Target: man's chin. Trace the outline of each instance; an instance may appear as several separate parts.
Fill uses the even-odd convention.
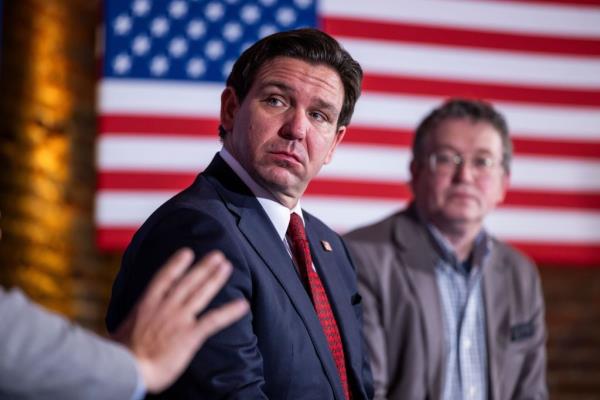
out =
[[[271,173],[262,175],[259,183],[267,189],[275,194],[281,194],[290,197],[295,197],[299,198],[303,193],[306,188],[306,185],[302,185],[298,177],[288,171],[271,171]]]
[[[444,215],[445,219],[449,221],[453,221],[457,223],[466,223],[479,220],[480,213],[479,210],[472,207],[453,207],[444,211]]]

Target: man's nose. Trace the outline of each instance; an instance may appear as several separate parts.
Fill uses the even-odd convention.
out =
[[[454,173],[454,180],[461,182],[469,182],[473,181],[474,177],[474,172],[472,164],[468,160],[462,159],[461,162],[456,165]]]
[[[309,127],[309,123],[308,118],[305,112],[301,110],[297,109],[291,109],[286,118],[286,120],[281,130],[281,135],[287,139],[294,140],[301,140],[305,138],[307,134]]]

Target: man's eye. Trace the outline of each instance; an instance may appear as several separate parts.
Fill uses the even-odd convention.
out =
[[[449,164],[453,162],[453,157],[451,154],[439,153],[440,154],[436,154],[436,162],[439,164]]]
[[[490,157],[486,157],[480,156],[482,157],[475,157],[472,162],[476,169],[477,168],[484,169],[484,168],[488,168],[492,167],[494,163],[492,158]]]
[[[313,119],[318,121],[321,122],[327,121],[327,116],[319,112],[312,112],[310,114]]]
[[[274,97],[270,97],[265,100],[265,103],[271,106],[279,106],[283,105],[283,101],[281,99]]]

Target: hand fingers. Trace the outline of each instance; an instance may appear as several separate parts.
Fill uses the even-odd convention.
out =
[[[228,262],[220,251],[212,251],[191,267],[188,273],[178,281],[169,294],[168,299],[165,299],[165,308],[170,310],[181,309],[189,312],[189,307],[186,306],[190,299],[199,296],[205,298],[207,295],[204,290],[208,290],[210,295],[209,301],[228,278],[231,268]],[[215,291],[211,288],[215,285],[214,281],[219,285]],[[204,289],[206,285],[209,289]],[[222,277],[223,273],[226,276]],[[196,311],[192,309],[191,312]]]
[[[192,261],[194,255],[192,250],[188,248],[182,248],[173,254],[167,261],[152,280],[149,285],[141,301],[141,307],[146,308],[153,309],[156,304],[161,302],[164,297],[169,291],[175,285]]]
[[[185,301],[185,307],[187,311],[196,314],[203,310],[207,305],[224,286],[232,273],[233,268],[228,260],[222,258],[218,264],[207,274],[200,276],[199,272],[195,277],[190,276],[190,288],[189,295]]]
[[[200,344],[210,336],[238,320],[248,312],[249,308],[248,302],[244,299],[238,299],[225,304],[208,312],[198,320],[195,332],[199,341],[197,344]]]
[[[214,297],[219,290],[224,286],[232,271],[232,266],[220,251],[212,251],[204,257],[191,268],[188,273],[184,273],[193,258],[193,252],[189,249],[185,248],[176,252],[156,275],[149,286],[139,305],[138,316],[142,315],[146,318],[137,318],[136,325],[142,327],[148,324],[156,327],[177,326],[176,320],[183,322],[187,320],[195,326],[197,322],[195,317]],[[229,323],[226,315],[219,317],[213,317],[218,324],[210,330],[212,332],[220,327]],[[232,321],[238,318],[236,310],[243,310],[244,306],[238,306],[228,312]],[[169,324],[164,323],[171,320]]]

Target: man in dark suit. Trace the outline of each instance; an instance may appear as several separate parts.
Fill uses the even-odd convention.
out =
[[[533,263],[518,251],[494,237],[483,227],[484,219],[504,198],[508,185],[512,147],[505,119],[490,104],[477,100],[451,99],[431,112],[417,128],[413,144],[413,159],[410,166],[414,201],[405,209],[376,223],[349,233],[345,237],[358,269],[359,285],[365,308],[365,330],[372,362],[376,399],[409,399],[476,400],[547,399],[544,305],[539,276]]]
[[[147,220],[134,237],[126,252],[115,284],[107,318],[108,329],[112,330],[126,314],[166,255],[181,246],[191,247],[199,257],[214,248],[222,250],[235,267],[231,280],[215,301],[215,305],[239,297],[248,299],[252,310],[247,317],[209,340],[195,358],[186,373],[165,395],[180,399],[366,399],[371,397],[371,377],[360,330],[361,312],[354,269],[343,243],[338,235],[300,207],[300,199],[310,181],[331,158],[344,135],[360,91],[362,72],[357,62],[331,37],[313,28],[269,35],[245,51],[236,62],[221,97],[221,137],[224,147],[191,186],[164,204]]]

